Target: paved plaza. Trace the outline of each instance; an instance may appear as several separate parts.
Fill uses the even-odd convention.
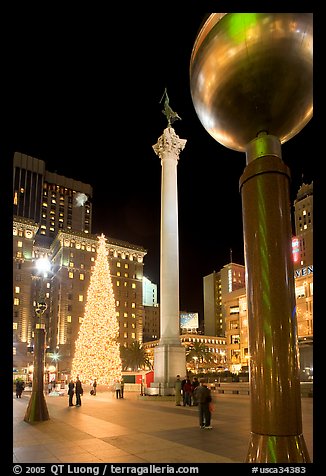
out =
[[[45,396],[51,420],[31,424],[23,421],[30,396],[26,393],[18,400],[13,394],[13,463],[174,463],[243,463],[247,453],[250,431],[250,397],[246,395],[214,394],[216,403],[212,421],[213,430],[203,430],[199,428],[198,411],[197,407],[176,407],[174,401],[162,401],[147,397],[141,400],[136,392],[127,392],[124,399],[116,399],[112,393],[107,391],[100,392],[93,398],[86,389],[82,398],[82,407],[68,407],[68,396]],[[313,397],[303,397],[302,404],[303,434],[312,462],[313,460]]]

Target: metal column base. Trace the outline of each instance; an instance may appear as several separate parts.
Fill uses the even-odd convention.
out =
[[[245,463],[309,463],[311,462],[305,442],[302,434],[298,435],[281,436],[267,435],[260,435],[255,433],[251,433],[247,457]]]
[[[25,421],[30,423],[38,421],[45,421],[50,419],[45,399],[43,392],[37,391],[32,391],[28,407],[27,408],[24,420]]]

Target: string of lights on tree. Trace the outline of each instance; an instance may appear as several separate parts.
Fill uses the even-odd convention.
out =
[[[117,340],[119,331],[119,326],[116,314],[115,301],[106,246],[106,239],[103,234],[98,238],[99,242],[97,251],[97,255],[92,272],[88,289],[83,321],[82,321],[76,342],[75,353],[72,363],[72,378],[79,377],[82,382],[88,383],[96,379],[98,384],[111,385],[116,381],[122,379],[122,369],[119,345]]]

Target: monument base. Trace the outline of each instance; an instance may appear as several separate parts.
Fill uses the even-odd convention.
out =
[[[254,433],[251,433],[247,457],[245,463],[310,463],[310,457],[302,434],[298,435],[281,436],[273,435],[262,435]]]
[[[159,344],[154,350],[154,381],[151,385],[151,387],[159,389],[158,395],[175,395],[174,387],[177,375],[180,375],[182,380],[186,374],[186,365],[185,348],[180,344]]]

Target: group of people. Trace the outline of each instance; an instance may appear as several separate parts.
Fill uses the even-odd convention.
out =
[[[83,394],[83,389],[82,384],[78,376],[75,383],[73,379],[71,379],[68,385],[69,406],[74,406],[78,407],[81,406],[81,397]],[[73,403],[73,398],[75,394],[76,396],[76,404]]]
[[[194,377],[192,383],[189,378],[181,379],[180,375],[177,375],[175,386],[175,398],[176,406],[181,406],[181,401],[183,401],[183,406],[190,405],[198,406],[199,423],[200,429],[212,429],[211,422],[211,414],[213,410],[212,398],[211,391],[205,382],[205,379],[200,379],[199,382],[197,377]]]
[[[184,407],[185,406],[197,406],[198,404],[196,396],[195,390],[199,385],[198,377],[194,377],[192,382],[188,377],[182,380],[178,374],[175,386],[176,390],[175,395],[176,393],[176,405],[181,407],[181,400]]]

